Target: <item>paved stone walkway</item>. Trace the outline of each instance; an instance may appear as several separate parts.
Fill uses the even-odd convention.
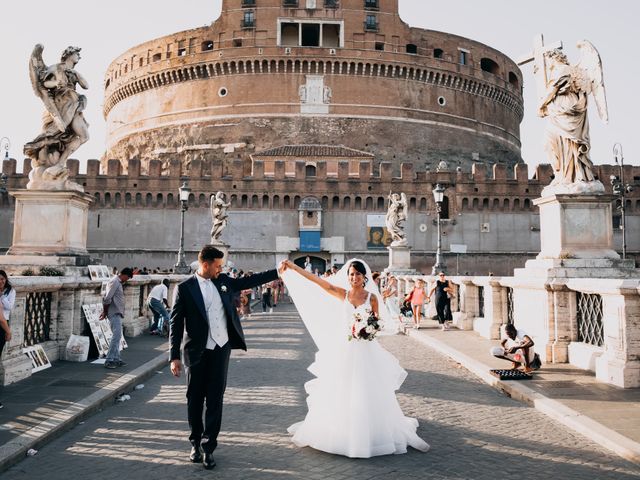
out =
[[[2,474],[3,480],[26,479],[108,478],[171,479],[179,478],[270,479],[465,479],[527,478],[532,479],[640,479],[640,469],[558,424],[536,411],[504,396],[455,363],[408,337],[400,336],[382,339],[384,346],[399,358],[409,375],[398,396],[405,414],[419,418],[419,433],[432,447],[429,452],[355,460],[295,447],[286,432],[287,426],[303,418],[306,410],[303,383],[312,377],[305,369],[312,361],[315,349],[300,321],[290,307],[279,306],[276,314],[244,321],[250,351],[235,352],[232,358],[220,444],[216,454],[217,467],[211,473],[187,461],[188,449],[184,379],[175,380],[165,368],[148,382],[143,390],[133,391],[131,400],[106,409],[43,448],[36,456],[28,458]]]

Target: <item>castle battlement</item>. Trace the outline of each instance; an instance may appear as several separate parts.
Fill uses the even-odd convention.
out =
[[[159,160],[151,160],[148,174],[142,174],[140,160],[127,160],[127,173],[123,173],[122,162],[116,159],[108,159],[106,171],[101,170],[100,160],[87,160],[87,173],[79,174],[79,160],[71,159],[68,163],[73,179],[84,187],[86,192],[95,198],[92,208],[173,208],[179,205],[177,194],[182,181],[187,179],[192,190],[190,205],[195,208],[209,208],[209,196],[217,191],[226,192],[234,208],[263,209],[297,209],[302,199],[308,196],[315,196],[321,201],[323,208],[345,210],[364,209],[386,211],[388,192],[404,192],[409,200],[410,210],[429,211],[435,208],[431,191],[436,184],[443,184],[447,189],[445,193],[453,213],[460,213],[468,210],[535,211],[532,202],[551,181],[553,173],[550,165],[539,165],[530,179],[527,164],[518,164],[511,170],[505,165],[496,164],[489,168],[484,164],[474,163],[471,172],[459,171],[432,171],[418,170],[413,163],[401,163],[400,175],[393,175],[393,165],[389,162],[381,162],[375,172],[369,162],[361,162],[357,171],[351,171],[349,161],[339,161],[336,175],[328,175],[325,161],[314,162],[314,169],[308,170],[308,162],[296,160],[294,172],[287,175],[284,161],[275,161],[274,174],[265,175],[263,161],[254,160],[252,164],[240,159],[229,162],[214,160],[207,162],[196,160],[185,166],[178,160],[172,160],[164,171]],[[17,173],[17,160],[11,159],[3,163],[3,172],[7,177],[9,191],[26,187],[30,168],[29,158],[23,161],[23,173]],[[609,176],[619,174],[619,167],[612,165],[595,166],[595,172],[611,194]],[[629,213],[640,213],[640,187],[627,198]],[[640,166],[625,166],[625,178],[631,183],[640,184]]]

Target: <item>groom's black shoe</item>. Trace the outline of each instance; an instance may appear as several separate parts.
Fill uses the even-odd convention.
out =
[[[192,446],[189,458],[192,463],[199,463],[202,461],[203,457],[200,448],[200,444],[195,444],[197,445]]]
[[[213,469],[216,465],[216,463],[213,457],[213,453],[208,453],[204,453],[203,465],[205,469],[209,470]]]

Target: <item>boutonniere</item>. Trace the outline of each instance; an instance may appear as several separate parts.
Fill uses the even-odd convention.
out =
[[[225,293],[227,292],[227,288],[226,285],[222,285],[224,286],[221,286],[221,290],[224,294]]]

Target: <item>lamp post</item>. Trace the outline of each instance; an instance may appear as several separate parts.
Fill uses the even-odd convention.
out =
[[[436,205],[437,219],[437,241],[436,260],[431,272],[434,276],[440,271],[444,271],[445,265],[441,253],[441,221],[442,205],[444,197],[445,188],[441,184],[436,184],[435,188],[432,191]]]
[[[624,160],[622,146],[620,143],[616,143],[613,148],[615,162],[619,167],[619,176],[611,175],[610,179],[614,194],[618,197],[620,204],[618,208],[621,213],[622,246],[622,256],[623,260],[626,259],[626,233],[625,194],[633,192],[633,186],[629,184],[625,184],[623,167],[624,165]]]
[[[0,150],[5,150],[5,155],[0,161],[2,163],[9,160],[9,156],[10,142],[9,138],[3,136],[0,140]],[[8,192],[7,187],[7,182],[8,178],[6,174],[2,172],[0,176],[0,195],[4,196]],[[0,172],[4,169],[0,168]]]
[[[9,160],[9,150],[11,145],[10,142],[9,138],[5,137],[1,137],[3,138],[0,138],[0,149],[1,149],[5,150],[5,154],[3,160]]]
[[[181,220],[180,241],[180,245],[178,255],[178,260],[174,268],[174,272],[177,274],[189,274],[191,270],[185,261],[184,242],[184,223],[185,213],[188,209],[188,203],[191,190],[188,186],[186,179],[179,189],[179,195],[181,206]]]

